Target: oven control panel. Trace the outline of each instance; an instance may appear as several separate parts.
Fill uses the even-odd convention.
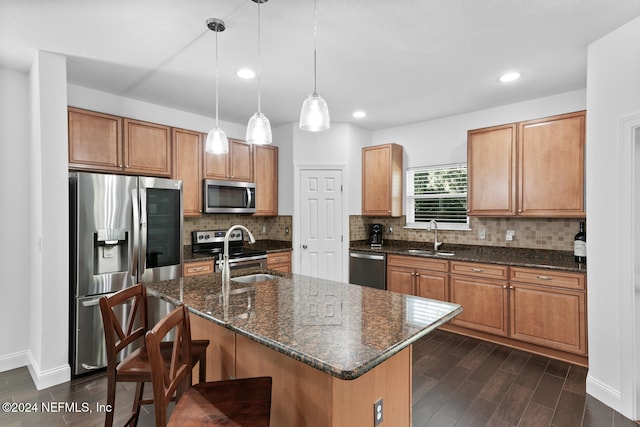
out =
[[[216,243],[220,243],[224,242],[226,231],[224,230],[212,230],[208,231],[192,231],[192,244]],[[232,242],[243,241],[243,230],[233,230],[229,237],[229,241]]]

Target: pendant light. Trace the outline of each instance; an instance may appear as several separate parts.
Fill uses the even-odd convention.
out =
[[[205,148],[206,152],[214,154],[223,154],[229,152],[229,145],[227,137],[224,131],[219,128],[218,119],[219,72],[218,71],[218,33],[225,30],[225,25],[222,20],[215,18],[209,18],[206,23],[208,28],[216,33],[216,50],[215,54],[216,64],[216,84],[215,103],[216,117],[214,129],[208,132]]]
[[[313,92],[303,103],[301,110],[299,126],[301,130],[315,132],[328,130],[330,127],[330,117],[327,102],[317,93],[316,86],[316,81],[317,31],[316,6],[316,0],[314,0],[314,62],[313,85]]]
[[[260,4],[265,3],[269,0],[252,0],[253,2],[258,4],[258,111],[250,118],[247,129],[246,140],[248,143],[260,145],[270,144],[272,141],[272,137],[271,128],[269,120],[261,111],[261,90],[260,83],[261,79],[260,62]]]

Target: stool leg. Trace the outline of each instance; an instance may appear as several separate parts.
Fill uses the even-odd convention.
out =
[[[107,410],[105,414],[105,427],[112,427],[113,423],[115,408],[115,387],[116,389],[115,379],[108,377],[107,394],[107,408],[110,408],[112,410]]]
[[[144,389],[144,382],[138,382],[136,388],[136,393],[133,404],[132,409],[132,414],[131,421],[129,425],[135,427],[137,426],[141,404],[140,403],[143,397]]]

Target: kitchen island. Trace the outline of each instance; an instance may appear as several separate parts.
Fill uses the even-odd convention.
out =
[[[148,284],[149,293],[174,304],[185,303],[191,312],[192,337],[211,339],[207,363],[207,380],[214,380],[232,377],[267,375],[273,378],[272,426],[373,426],[374,403],[383,398],[383,426],[409,426],[411,422],[411,344],[463,311],[460,305],[293,274],[276,272],[277,276],[256,276],[263,281],[248,283],[232,279],[228,295],[221,294],[221,274],[210,274]],[[264,273],[260,271],[236,271],[234,275]]]

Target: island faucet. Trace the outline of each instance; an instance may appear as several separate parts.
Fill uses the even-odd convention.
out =
[[[434,251],[438,251],[439,247],[444,243],[442,242],[438,242],[438,236],[437,221],[432,219],[429,223],[429,230],[433,229],[435,234],[434,239],[434,244],[433,249]]]
[[[230,280],[229,251],[229,238],[232,231],[236,229],[240,229],[244,231],[248,234],[249,240],[251,244],[255,243],[255,239],[251,232],[244,226],[240,225],[233,225],[226,231],[224,240],[223,253],[222,280],[222,287],[223,293],[229,290]]]

